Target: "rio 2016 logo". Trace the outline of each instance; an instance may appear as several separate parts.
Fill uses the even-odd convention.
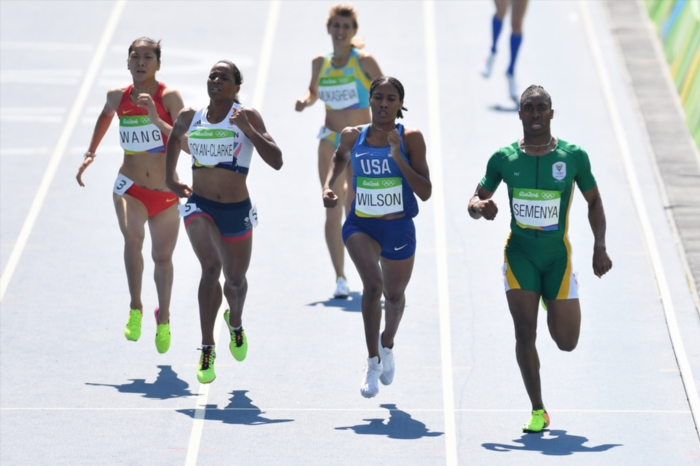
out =
[[[392,187],[396,185],[396,181],[394,180],[383,180],[382,183],[383,186],[389,188],[387,187]]]
[[[543,193],[542,196],[543,199],[546,200],[550,200],[554,198],[555,197],[553,193]]]

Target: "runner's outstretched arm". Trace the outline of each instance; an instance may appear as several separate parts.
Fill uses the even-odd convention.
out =
[[[597,185],[587,191],[582,193],[588,204],[588,217],[594,237],[593,270],[596,276],[601,277],[612,268],[612,262],[606,252],[605,234],[606,232],[606,219],[601,196],[598,190]]]
[[[111,89],[107,95],[107,101],[102,111],[98,117],[88,149],[76,175],[77,182],[81,187],[85,186],[82,180],[82,174],[93,161],[98,147],[109,127],[118,107],[122,94],[121,89]]]

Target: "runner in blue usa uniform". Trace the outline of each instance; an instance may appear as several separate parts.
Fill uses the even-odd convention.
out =
[[[425,141],[420,131],[405,128],[394,121],[402,116],[404,93],[403,85],[393,77],[381,77],[373,80],[369,93],[372,122],[368,125],[348,127],[342,131],[339,145],[332,160],[323,190],[324,205],[328,208],[338,208],[338,196],[331,188],[350,161],[354,172],[353,183],[355,199],[342,231],[343,240],[363,282],[362,311],[368,355],[367,365],[360,388],[363,397],[370,398],[378,393],[380,380],[384,385],[392,384],[395,368],[393,349],[395,336],[405,308],[405,291],[411,276],[415,257],[416,239],[413,217],[419,212],[415,194],[423,201],[429,199],[432,189],[426,157]],[[386,315],[384,332],[380,334],[382,311],[380,300],[384,294]]]

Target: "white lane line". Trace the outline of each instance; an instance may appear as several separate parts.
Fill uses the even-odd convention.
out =
[[[270,67],[274,39],[278,21],[280,8],[280,0],[275,0],[270,3],[268,14],[267,23],[262,45],[256,84],[251,106],[260,112],[263,104],[265,91]]]
[[[270,3],[259,64],[255,91],[252,103],[252,107],[259,111],[262,105],[270,64],[274,39],[278,21],[280,6],[279,0],[275,0]],[[198,400],[194,418],[193,425],[189,442],[185,464],[187,466],[196,466],[204,423],[209,391],[209,384],[200,384]],[[217,319],[214,334],[217,342],[219,341],[220,325],[221,319]],[[222,303],[222,308],[226,305],[225,297]],[[227,346],[221,345],[224,349]]]
[[[96,50],[78,93],[77,97],[66,120],[65,125],[50,159],[31,206],[4,270],[0,279],[0,302],[2,300],[39,214],[51,184],[77,122],[79,118],[103,60],[125,5],[125,0],[118,0],[115,4],[106,24]]]
[[[613,93],[608,71],[602,55],[600,45],[593,27],[588,4],[583,0],[579,0],[578,4],[584,19],[584,27],[598,74],[619,149],[636,209],[651,261],[660,294],[670,338],[696,428],[696,432],[700,436],[698,429],[700,425],[700,401],[690,366],[679,329],[671,294],[654,234],[644,200],[635,167],[631,155],[627,138]]]
[[[200,384],[198,392],[197,403],[195,409],[193,424],[189,441],[185,465],[192,466],[196,465],[200,446],[203,429],[203,423],[205,418],[206,406],[208,402],[208,397],[211,384]],[[228,305],[224,296],[221,307],[217,314],[217,318],[215,322],[214,335],[216,343],[220,341],[220,331],[223,313],[222,311]],[[219,344],[219,348],[227,348],[227,345]],[[220,285],[223,286],[223,278]]]
[[[26,114],[35,116],[37,115],[50,113],[55,114],[63,114],[67,111],[67,107],[44,107],[46,108],[38,107],[4,107],[0,107],[0,115],[7,114]],[[99,107],[100,111],[103,107]]]
[[[0,114],[0,121],[9,123],[16,122],[20,123],[25,122],[48,123],[60,123],[65,120],[60,116],[54,115],[34,115],[4,114]],[[72,86],[78,82],[76,81],[75,83],[71,83]]]
[[[27,122],[48,123],[60,123],[64,121],[63,115],[68,109],[64,107],[47,107],[46,109],[38,108],[4,107],[0,107],[0,121],[5,122]],[[75,83],[78,82],[76,78]]]
[[[0,156],[31,156],[49,154],[49,148],[0,148]]]
[[[430,139],[430,157],[435,233],[438,297],[440,328],[440,336],[445,434],[446,462],[448,466],[458,465],[454,395],[449,296],[445,217],[445,202],[441,140],[441,130],[439,100],[439,89],[436,30],[435,25],[435,8],[433,0],[425,0],[423,4],[424,8],[424,19],[426,58],[428,110]]]
[[[69,85],[74,85],[78,84],[83,71],[79,69],[67,69],[63,70],[49,69],[12,69],[10,70],[2,70],[0,73],[0,83],[5,84],[46,84]]]
[[[53,51],[90,51],[93,49],[92,45],[85,44],[71,43],[43,42],[24,42],[4,41],[0,41],[0,49],[7,50],[30,50]]]
[[[256,408],[208,408],[202,404],[201,411],[231,411],[292,412],[375,412],[398,411],[412,413],[416,412],[443,413],[444,409],[416,408],[403,408],[399,409],[379,408],[266,408],[262,407]],[[0,411],[156,411],[173,412],[187,410],[192,410],[192,408],[71,408],[1,408]],[[564,409],[552,409],[558,413],[585,413],[620,414],[691,414],[690,410],[606,410]],[[455,409],[455,412],[470,413],[505,413],[522,414],[522,409]]]

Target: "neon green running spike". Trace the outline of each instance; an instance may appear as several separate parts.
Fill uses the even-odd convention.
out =
[[[155,339],[155,343],[157,350],[161,355],[167,352],[170,346],[171,340],[170,328],[170,324],[169,323],[165,324],[158,324]]]
[[[216,377],[214,366],[216,355],[215,349],[211,347],[202,348],[202,351],[197,371],[197,376],[199,383],[206,384],[213,382]]]
[[[155,307],[154,315],[156,322],[157,326],[157,330],[155,338],[155,343],[157,350],[161,355],[167,352],[170,346],[171,339],[170,330],[170,323],[162,324],[159,323],[159,308]]]
[[[230,333],[231,341],[229,345],[229,348],[234,358],[238,361],[242,361],[246,358],[248,346],[247,338],[244,331],[241,326],[240,331],[235,331],[229,322],[230,310],[226,310],[224,314],[224,318]]]
[[[136,341],[140,338],[141,334],[142,312],[136,309],[131,309],[130,311],[129,318],[124,331],[125,336],[128,340],[132,341]]]
[[[547,412],[543,408],[538,410],[533,410],[531,418],[529,422],[522,427],[523,432],[530,433],[537,433],[542,431],[542,430],[550,425],[550,418]]]

